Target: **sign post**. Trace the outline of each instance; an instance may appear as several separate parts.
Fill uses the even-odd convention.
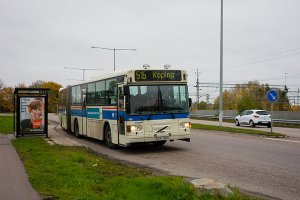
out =
[[[267,94],[267,98],[268,100],[271,104],[271,134],[273,131],[273,103],[277,101],[278,97],[278,94],[276,90],[272,89],[268,91]]]
[[[33,134],[40,135],[44,135],[48,137],[48,90],[50,89],[42,88],[15,88],[14,95],[14,131],[16,137],[23,136],[26,134],[35,135]]]

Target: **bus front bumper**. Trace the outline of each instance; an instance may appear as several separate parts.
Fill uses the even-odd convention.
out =
[[[128,144],[135,143],[148,143],[158,141],[169,141],[180,140],[190,142],[190,134],[171,135],[157,135],[153,134],[155,135],[148,137],[150,136],[144,137],[132,137],[134,136],[128,137],[126,139],[126,147]]]

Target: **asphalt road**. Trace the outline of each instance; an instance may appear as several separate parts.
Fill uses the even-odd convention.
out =
[[[165,146],[157,147],[150,145],[137,146],[128,148],[121,148],[117,150],[112,150],[106,147],[102,142],[88,139],[80,139],[80,142],[99,153],[120,160],[160,170],[168,174],[177,175],[194,178],[211,178],[249,191],[258,193],[281,199],[300,199],[300,143],[297,139],[292,142],[281,140],[271,140],[264,137],[251,136],[242,134],[232,134],[220,132],[198,130],[192,129],[192,135],[191,142],[176,141],[173,143],[167,142]]]

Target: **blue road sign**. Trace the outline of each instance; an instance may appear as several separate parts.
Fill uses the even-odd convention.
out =
[[[273,90],[269,90],[267,94],[267,98],[269,102],[273,103],[273,102],[277,101],[278,97],[278,94],[276,90],[272,89]]]

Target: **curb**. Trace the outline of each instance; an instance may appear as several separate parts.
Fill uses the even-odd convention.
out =
[[[210,179],[203,178],[199,179],[195,179],[190,181],[190,182],[198,192],[202,192],[205,190],[207,190],[213,193],[214,194],[219,194],[226,197],[231,194],[233,193],[224,183],[218,182],[214,180]]]

